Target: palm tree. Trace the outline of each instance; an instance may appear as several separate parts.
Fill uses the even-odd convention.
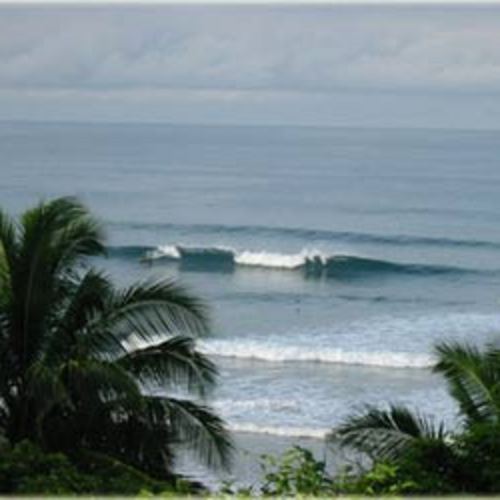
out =
[[[100,226],[83,205],[73,198],[59,198],[39,205],[27,211],[16,221],[0,210],[0,429],[12,443],[25,439],[33,440],[45,448],[73,452],[77,450],[105,453],[159,477],[172,467],[173,444],[189,445],[208,466],[228,467],[232,448],[231,440],[222,420],[202,401],[216,382],[217,369],[212,362],[196,350],[195,338],[208,332],[208,320],[205,306],[182,287],[169,280],[146,280],[121,290],[116,288],[107,275],[89,266],[89,258],[105,253],[103,233]],[[151,395],[152,386],[161,387],[163,395]],[[165,396],[174,389],[186,397]]]
[[[329,435],[329,441],[354,449],[369,455],[373,460],[398,460],[417,446],[428,446],[434,449],[447,450],[446,454],[463,453],[457,446],[457,433],[453,434],[446,430],[443,423],[436,424],[429,418],[402,406],[391,406],[386,410],[370,406],[362,412],[349,417]],[[500,350],[491,344],[482,351],[470,345],[454,342],[438,344],[435,349],[437,360],[433,370],[444,377],[450,394],[457,403],[459,411],[458,427],[465,435],[477,432],[483,433],[486,425],[489,430],[495,428],[500,430]]]

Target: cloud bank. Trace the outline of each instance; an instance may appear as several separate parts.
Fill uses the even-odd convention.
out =
[[[17,7],[0,6],[0,91],[14,97],[23,95],[30,99],[50,94],[84,98],[89,95],[99,96],[100,101],[110,102],[120,98],[151,100],[153,96],[165,100],[172,91],[181,101],[188,94],[194,104],[211,100],[228,102],[269,100],[277,107],[282,100],[288,103],[297,95],[300,108],[305,98],[316,99],[352,94],[435,95],[498,95],[500,85],[500,7],[440,7],[380,6],[376,7],[318,6],[253,6],[249,7],[213,6],[170,6],[46,7]]]
[[[0,87],[5,88],[55,88],[108,89],[139,88],[288,90],[309,92],[328,91],[339,88],[486,90],[496,91],[500,86],[500,8],[492,15],[492,9],[454,9],[450,11],[436,8],[340,8],[198,7],[184,8],[165,6],[160,8],[70,9],[4,10],[0,19]]]

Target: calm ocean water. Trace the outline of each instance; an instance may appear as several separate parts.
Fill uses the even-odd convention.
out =
[[[399,401],[449,420],[455,411],[442,385],[429,371],[434,341],[458,338],[480,343],[500,337],[500,133],[432,130],[385,130],[320,128],[212,127],[153,125],[0,124],[0,206],[15,214],[42,198],[70,194],[80,196],[106,223],[109,233],[110,258],[100,263],[122,283],[151,274],[175,276],[188,284],[212,306],[213,336],[200,344],[218,363],[223,377],[212,402],[235,430],[295,436],[320,437],[349,412],[367,402]]]

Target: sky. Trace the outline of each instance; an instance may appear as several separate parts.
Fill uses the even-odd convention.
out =
[[[0,120],[34,120],[289,125],[314,125],[367,127],[428,127],[500,130],[500,5],[290,5],[90,5],[4,5],[0,5]]]

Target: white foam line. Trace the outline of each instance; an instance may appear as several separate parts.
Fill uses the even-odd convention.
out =
[[[286,437],[324,439],[331,429],[319,429],[300,427],[274,426],[268,426],[250,423],[229,424],[230,429],[234,432],[271,435]]]
[[[243,410],[247,411],[256,410],[269,410],[273,411],[294,410],[299,410],[299,405],[297,401],[273,399],[267,398],[257,398],[259,399],[247,400],[241,400],[223,399],[214,401],[213,406],[222,410]]]
[[[320,265],[325,265],[327,261],[328,257],[324,255],[320,252],[315,250],[304,250],[295,254],[285,254],[261,251],[262,252],[248,251],[244,251],[235,255],[235,263],[240,265],[262,267],[267,267],[281,269],[296,269],[305,265],[309,262],[317,261]]]
[[[252,359],[273,362],[302,361],[341,364],[404,368],[426,368],[433,365],[433,359],[431,355],[401,352],[351,352],[323,346],[318,346],[314,348],[307,348],[303,346],[290,346],[266,344],[262,342],[252,341],[242,341],[238,342],[219,340],[200,342],[200,348],[204,354],[245,359]]]
[[[156,248],[156,249],[149,253],[148,257],[152,259],[162,258],[166,257],[174,259],[180,259],[181,255],[177,246],[175,245],[163,245],[165,246],[160,246]]]
[[[230,247],[223,246],[201,247],[194,245],[163,245],[156,248],[147,254],[150,259],[166,258],[179,259],[183,258],[183,254],[189,255],[195,253],[203,254],[204,252],[211,254],[219,252],[232,255],[235,264],[252,267],[261,267],[281,269],[296,269],[304,266],[309,262],[317,263],[325,266],[329,258],[334,256],[326,255],[317,250],[311,249],[304,249],[297,253],[288,254],[284,253],[264,251],[256,251],[246,250],[238,251]]]

